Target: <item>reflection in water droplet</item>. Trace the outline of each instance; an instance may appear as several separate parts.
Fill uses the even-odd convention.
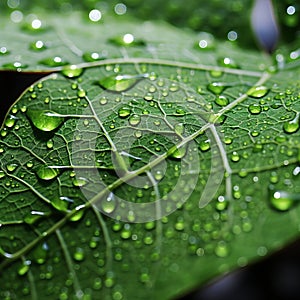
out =
[[[215,103],[220,106],[224,106],[228,105],[229,101],[226,97],[221,95],[222,96],[217,96],[215,99]]]
[[[64,121],[64,117],[61,117],[56,113],[52,111],[46,110],[38,110],[28,109],[26,113],[26,114],[29,118],[35,127],[40,130],[49,132],[54,130],[60,126]]]
[[[232,59],[227,57],[222,58],[218,59],[218,65],[222,67],[233,68],[239,68],[238,64]]]
[[[118,92],[118,93],[126,91],[133,87],[139,81],[144,78],[146,78],[150,76],[147,74],[138,74],[136,75],[119,75],[115,76],[115,75],[111,76],[101,79],[95,83],[97,84],[104,89],[114,92]]]
[[[286,191],[279,190],[275,190],[274,186],[270,186],[269,189],[269,199],[271,206],[275,209],[279,211],[286,211],[290,209],[297,203],[300,201],[300,194],[293,194]]]
[[[16,61],[12,63],[6,63],[2,65],[3,68],[13,70],[19,70],[27,68],[29,66],[26,64],[24,64],[18,61]]]
[[[263,97],[269,92],[269,88],[268,88],[265,86],[255,86],[251,88],[250,88],[247,93],[248,96],[255,98],[259,98]]]
[[[63,196],[59,197],[53,197],[55,198],[51,199],[51,203],[54,208],[62,212],[67,212],[70,206],[70,205],[75,201],[68,197]]]
[[[174,152],[172,148],[168,153],[170,153],[169,156],[170,158],[177,159],[182,159],[186,154],[187,150],[187,146],[185,145],[181,146],[180,148],[176,148]]]
[[[86,185],[87,183],[88,185],[88,179],[87,179],[83,177],[77,177],[73,179],[73,185],[77,187],[82,187]]]
[[[73,255],[74,260],[79,262],[84,260],[85,256],[84,250],[82,248],[78,247],[77,247]]]
[[[9,172],[11,172],[15,171],[18,166],[16,163],[10,163],[12,164],[8,164],[6,167]]]
[[[47,166],[42,165],[37,171],[37,173],[36,173],[39,178],[46,181],[51,180],[57,177],[59,174],[57,169],[51,168]]]
[[[50,215],[45,213],[46,212],[36,211],[31,211],[29,215],[26,216],[24,220],[25,222],[25,223],[29,224],[33,224],[43,217],[46,216]]]
[[[205,152],[209,150],[210,148],[210,140],[208,139],[204,141],[201,141],[199,144],[199,149],[203,152]]]
[[[14,126],[17,119],[18,118],[12,115],[9,115],[5,121],[5,125],[6,127],[11,128]]]
[[[70,66],[63,67],[62,71],[61,72],[62,74],[68,78],[75,78],[80,76],[81,75],[82,75],[84,69],[80,68],[79,68],[75,65],[68,65]]]
[[[288,121],[283,124],[283,130],[287,133],[291,134],[297,132],[299,130],[300,124],[300,113],[297,113],[294,119]]]
[[[9,51],[7,51],[9,50],[5,47],[4,46],[0,47],[0,56],[3,55],[7,55],[11,52]]]
[[[185,128],[183,123],[178,123],[174,126],[174,130],[176,134],[181,135],[184,133]]]
[[[82,55],[82,59],[86,62],[92,62],[102,60],[106,58],[106,56],[104,55],[102,55],[96,52],[86,52]]]

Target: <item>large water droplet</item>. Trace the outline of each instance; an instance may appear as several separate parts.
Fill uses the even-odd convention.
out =
[[[137,126],[141,121],[141,117],[139,115],[135,114],[133,114],[129,119],[129,124],[133,126]]]
[[[251,88],[250,88],[247,93],[248,96],[255,98],[259,98],[263,97],[269,92],[269,88],[268,88],[265,86],[255,86]]]
[[[58,210],[63,212],[67,212],[71,204],[74,203],[74,200],[68,197],[62,196],[60,197],[54,197],[51,201],[52,206]]]
[[[42,165],[37,171],[37,176],[41,179],[47,181],[51,180],[55,178],[59,175],[59,173],[57,169],[51,168],[48,166]]]
[[[121,107],[118,111],[118,116],[121,118],[127,118],[131,113],[131,108],[127,106],[125,106]]]
[[[103,211],[104,212],[109,214],[113,212],[115,210],[117,202],[116,201],[113,193],[110,193],[106,199],[104,199],[101,203],[101,207]]]
[[[294,119],[291,120],[284,123],[283,126],[283,130],[287,133],[291,134],[297,132],[299,130],[300,124],[300,113],[297,113]]]
[[[178,159],[178,160],[183,158],[186,154],[187,150],[187,146],[185,145],[181,146],[180,148],[176,148],[174,151],[173,147],[170,151],[167,151],[170,153],[169,157],[174,159]]]
[[[61,117],[56,113],[52,111],[46,110],[38,110],[28,109],[26,113],[29,118],[35,127],[40,130],[49,132],[54,130],[60,126],[64,121],[64,117]]]
[[[68,78],[75,78],[80,76],[81,75],[82,75],[84,69],[80,68],[79,68],[75,65],[68,65],[70,66],[63,67],[62,71],[61,72],[62,74]]]
[[[252,115],[255,115],[260,114],[262,110],[260,105],[256,103],[249,105],[248,110]]]
[[[227,97],[223,96],[217,96],[215,99],[215,103],[220,106],[224,106],[228,105],[229,101]]]
[[[31,211],[29,215],[27,215],[24,219],[25,223],[29,224],[33,224],[43,217],[46,216],[50,215],[45,213],[46,212],[36,211]]]
[[[88,179],[87,179],[83,177],[77,177],[73,179],[73,185],[77,187],[82,187],[89,183]]]
[[[300,194],[295,194],[280,190],[275,190],[273,186],[272,185],[269,189],[269,199],[271,206],[275,209],[279,211],[286,211],[292,208],[296,203],[300,201]]]
[[[126,91],[133,87],[137,82],[144,78],[148,77],[148,74],[139,74],[135,75],[119,75],[115,76],[115,75],[111,76],[101,79],[95,83],[97,84],[104,89],[114,92],[118,92],[118,93]]]
[[[5,121],[5,125],[6,127],[11,128],[14,126],[17,119],[18,118],[12,115],[9,115]]]

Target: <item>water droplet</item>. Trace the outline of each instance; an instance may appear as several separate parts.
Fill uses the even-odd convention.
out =
[[[114,92],[118,92],[118,93],[126,91],[133,87],[137,83],[144,78],[148,77],[148,74],[139,74],[135,75],[119,75],[115,76],[115,75],[111,76],[101,79],[95,83],[97,84],[104,89]]]
[[[46,216],[50,215],[45,213],[46,212],[36,211],[31,211],[30,214],[27,215],[24,219],[25,223],[29,224],[33,224],[43,217]]]
[[[42,51],[46,49],[47,49],[47,48],[43,41],[40,40],[30,43],[29,48],[30,50],[37,51]]]
[[[59,175],[58,170],[53,168],[48,167],[48,166],[43,165],[41,166],[40,166],[36,173],[39,178],[43,180],[47,181],[51,180],[55,178]]]
[[[48,252],[49,252],[49,248],[47,243],[41,243],[43,244],[39,244],[33,251],[34,261],[39,264],[44,264],[47,258]]]
[[[18,61],[17,61],[13,63],[6,63],[2,65],[3,68],[13,70],[19,70],[27,68],[29,66],[26,64],[24,64]]]
[[[104,212],[108,214],[112,213],[115,210],[117,202],[116,201],[113,193],[110,193],[106,199],[101,201],[101,207],[103,211]]]
[[[83,177],[77,177],[75,178],[74,178],[72,182],[74,186],[78,187],[82,187],[89,183],[88,179],[87,179]]]
[[[215,40],[213,35],[205,32],[200,32],[198,36],[198,38],[195,44],[194,43],[194,48],[201,50],[211,50],[215,48]]]
[[[62,212],[67,212],[69,208],[70,205],[75,201],[71,199],[71,198],[63,196],[59,197],[53,197],[55,198],[51,199],[51,203],[54,208]]]
[[[6,47],[2,46],[1,48],[0,46],[0,56],[4,55],[8,55],[10,52]]]
[[[266,86],[255,86],[253,87],[248,90],[247,95],[253,98],[261,98],[265,96],[269,91],[269,87],[268,89]]]
[[[141,117],[139,115],[135,114],[133,114],[129,119],[129,124],[133,126],[137,126],[141,121]]]
[[[181,146],[180,148],[176,148],[175,150],[172,148],[168,151],[169,155],[169,157],[177,160],[178,158],[178,160],[183,158],[186,154],[187,150],[187,146],[185,145]]]
[[[12,128],[14,126],[17,119],[18,118],[12,115],[10,115],[6,118],[5,122],[5,126],[9,128]]]
[[[239,154],[235,151],[234,151],[231,156],[231,160],[234,162],[238,162],[240,159],[240,158]]]
[[[260,105],[255,103],[250,105],[249,104],[248,110],[252,115],[256,115],[261,113],[262,110]]]
[[[117,36],[109,39],[108,41],[112,44],[119,46],[145,46],[145,41],[140,39],[136,39],[132,34],[128,33],[126,34],[121,36]]]
[[[215,99],[215,103],[220,106],[225,106],[229,104],[229,101],[227,97],[220,95],[222,96],[217,96]]]
[[[18,166],[16,163],[12,163],[6,166],[6,167],[9,172],[11,172],[15,171]]]
[[[294,133],[298,131],[300,126],[300,113],[297,113],[294,119],[288,121],[283,124],[283,129],[286,133],[290,134]]]
[[[73,255],[74,260],[79,262],[84,260],[85,256],[84,250],[82,248],[78,247],[77,247]]]
[[[4,171],[0,170],[0,179],[4,177],[5,177],[5,175]]]
[[[205,152],[209,150],[210,148],[210,140],[208,139],[204,141],[201,141],[199,144],[199,149],[203,152]]]
[[[82,55],[82,59],[86,62],[92,62],[102,60],[106,58],[106,56],[102,54],[96,53],[98,52],[86,52]]]
[[[79,221],[83,216],[84,214],[84,207],[86,206],[82,205],[78,207],[76,207],[76,212],[70,217],[70,221],[75,222]]]
[[[228,256],[229,254],[229,250],[227,244],[223,241],[219,241],[215,249],[215,253],[218,257],[223,258]]]
[[[231,68],[239,68],[238,64],[232,59],[227,57],[222,58],[218,59],[218,65],[222,67]]]
[[[292,208],[296,203],[300,201],[300,194],[295,194],[280,190],[275,190],[274,186],[270,186],[269,189],[269,199],[271,206],[275,209],[279,211],[286,211]]]
[[[23,276],[28,272],[30,268],[31,262],[30,260],[25,260],[27,261],[22,262],[22,264],[19,268],[18,270],[18,274],[21,276]]]
[[[127,106],[125,106],[121,108],[118,111],[118,116],[121,118],[127,118],[131,113],[131,108]]]
[[[53,140],[51,139],[49,140],[48,140],[46,144],[47,146],[47,148],[52,149],[54,145]]]
[[[226,83],[218,82],[214,82],[212,83],[211,83],[207,85],[207,89],[211,92],[216,95],[219,95],[228,87],[230,86]]]
[[[174,130],[176,134],[181,135],[184,133],[185,128],[183,123],[178,123],[174,126]]]
[[[120,234],[122,239],[129,239],[131,237],[132,233],[130,229],[130,225],[129,224],[125,224],[123,229]]]
[[[75,65],[68,65],[70,66],[63,67],[62,71],[61,72],[62,74],[68,78],[76,78],[83,74],[84,69],[80,68],[79,68]]]
[[[52,111],[46,110],[38,110],[28,109],[26,113],[26,114],[37,129],[44,131],[52,131],[59,127],[64,121],[64,117],[61,117],[56,113]]]
[[[79,89],[77,93],[77,95],[79,98],[83,98],[86,97],[86,93],[87,94],[85,90],[81,89]]]
[[[61,57],[57,56],[53,57],[51,57],[43,59],[44,60],[39,61],[40,64],[50,67],[57,67],[64,66],[69,64],[68,62],[63,60]]]

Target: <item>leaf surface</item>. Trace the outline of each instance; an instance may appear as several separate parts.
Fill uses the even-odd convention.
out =
[[[261,54],[240,50],[228,43],[220,44],[208,52],[194,47],[199,38],[194,34],[176,29],[162,23],[144,23],[138,26],[134,21],[118,23],[108,19],[100,24],[88,23],[75,15],[61,19],[48,16],[46,30],[38,32],[23,31],[10,23],[4,34],[4,44],[9,53],[0,57],[4,70],[17,62],[27,70],[55,72],[27,89],[11,109],[1,129],[0,150],[1,154],[0,191],[1,298],[17,298],[40,299],[54,298],[65,299],[170,299],[189,289],[274,251],[299,236],[299,154],[300,73],[297,61],[274,73]],[[116,37],[124,37],[128,33],[141,42],[136,45],[116,45]],[[86,52],[105,54],[105,59],[88,63],[84,57]],[[41,40],[48,48],[33,53],[28,44]],[[55,62],[55,56],[68,65],[46,65],[46,61]],[[12,31],[19,36],[14,41],[10,36]]]

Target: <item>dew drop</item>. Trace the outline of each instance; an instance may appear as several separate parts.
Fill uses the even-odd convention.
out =
[[[216,245],[215,252],[216,256],[220,257],[221,258],[227,257],[229,254],[229,250],[227,245],[224,241],[220,241],[219,243],[218,241],[217,247]]]
[[[71,198],[63,196],[59,197],[56,197],[52,199],[51,203],[54,208],[62,212],[67,212],[70,205],[75,201],[71,199]]]
[[[293,207],[296,203],[300,201],[300,194],[293,194],[286,191],[279,190],[275,190],[273,186],[269,186],[269,201],[272,207],[277,210],[282,212],[287,211]]]
[[[30,50],[37,51],[42,51],[46,49],[47,49],[47,48],[43,41],[39,40],[37,41],[33,41],[35,42],[30,43],[29,48]]]
[[[70,78],[76,78],[83,74],[84,69],[80,68],[79,68],[75,65],[68,65],[70,66],[63,67],[62,71],[61,72],[65,77]]]
[[[75,187],[82,187],[89,183],[88,179],[87,179],[83,177],[78,177],[74,178],[72,182]]]
[[[109,214],[113,212],[115,210],[117,202],[116,201],[113,193],[110,193],[106,199],[101,202],[101,208],[105,213]]]
[[[42,165],[37,171],[37,173],[36,173],[39,178],[46,181],[52,180],[58,176],[59,174],[58,170],[53,168],[47,167],[49,166]]]
[[[5,121],[5,125],[6,127],[11,128],[14,126],[17,119],[15,116],[11,115],[9,115]]]
[[[212,82],[207,85],[207,89],[211,92],[216,95],[220,95],[228,86],[229,88],[229,85],[225,83],[219,82]]]
[[[12,163],[6,166],[6,167],[9,172],[11,172],[15,171],[18,166],[16,163]]]
[[[252,115],[256,115],[261,113],[262,110],[260,105],[255,103],[253,104],[252,104],[248,106],[248,110]]]
[[[54,145],[53,140],[51,139],[49,140],[48,140],[46,144],[48,149],[52,149]]]
[[[133,114],[129,119],[129,124],[133,126],[137,126],[141,121],[141,117],[139,115],[135,114]]]
[[[47,214],[43,212],[39,211],[31,211],[30,214],[27,215],[24,219],[25,223],[29,224],[33,224],[43,217],[46,216],[47,216]]]
[[[144,78],[148,77],[148,74],[139,74],[135,75],[119,75],[115,76],[115,75],[104,78],[94,83],[97,84],[104,89],[108,90],[109,91],[120,93],[128,90],[131,88],[141,80]]]
[[[184,133],[185,128],[183,123],[178,123],[174,126],[174,130],[176,134],[181,135]]]
[[[269,87],[268,89],[266,86],[255,86],[253,87],[248,90],[247,95],[253,98],[261,98],[265,96],[269,91]]]
[[[240,158],[239,154],[235,151],[234,151],[231,156],[231,160],[234,162],[238,162],[240,159]]]
[[[290,134],[294,133],[298,131],[300,126],[300,113],[297,113],[294,119],[286,122],[283,125],[283,129],[286,133]]]
[[[69,64],[68,62],[63,60],[61,57],[57,56],[53,57],[51,57],[43,59],[44,60],[39,61],[40,64],[50,67],[57,67],[64,66]]]
[[[125,106],[121,108],[118,111],[118,116],[121,118],[127,118],[131,113],[131,108],[127,106]]]
[[[33,250],[33,254],[34,260],[37,264],[44,264],[46,261],[49,250],[48,244],[46,243],[42,243],[44,244],[40,244]]]
[[[217,96],[215,99],[215,103],[220,106],[224,106],[228,105],[229,101],[227,97],[220,95],[222,96]]]
[[[9,50],[5,47],[3,46],[1,47],[0,48],[0,56],[8,55],[10,52],[11,51],[7,51]]]
[[[28,272],[30,268],[31,262],[30,260],[26,260],[26,262],[25,260],[19,268],[18,271],[18,275],[23,276]]]
[[[201,141],[199,144],[199,149],[203,152],[205,152],[209,150],[210,148],[210,140],[208,139],[204,141]]]
[[[232,59],[228,57],[226,57],[218,59],[218,65],[222,67],[231,68],[239,68],[238,64]]]
[[[183,158],[186,154],[187,150],[187,146],[185,145],[181,146],[180,148],[176,148],[175,150],[172,148],[168,151],[169,155],[169,157],[174,159],[179,160]]]
[[[79,89],[77,93],[77,95],[79,98],[83,98],[86,97],[86,91],[82,89]]]
[[[140,39],[136,39],[133,34],[128,33],[121,36],[117,36],[109,39],[108,41],[112,44],[119,46],[145,46],[145,41]]]
[[[92,62],[102,60],[106,58],[106,56],[104,55],[102,55],[96,52],[86,52],[82,55],[82,59],[86,62]]]
[[[0,170],[0,179],[4,177],[5,177],[5,175],[4,171]]]
[[[79,262],[84,260],[85,256],[84,250],[82,248],[78,247],[77,247],[73,255],[74,260]]]
[[[46,110],[39,110],[27,109],[26,114],[29,118],[35,127],[40,130],[45,131],[47,132],[52,131],[59,127],[64,121],[64,117],[61,117],[56,113],[52,111]]]

